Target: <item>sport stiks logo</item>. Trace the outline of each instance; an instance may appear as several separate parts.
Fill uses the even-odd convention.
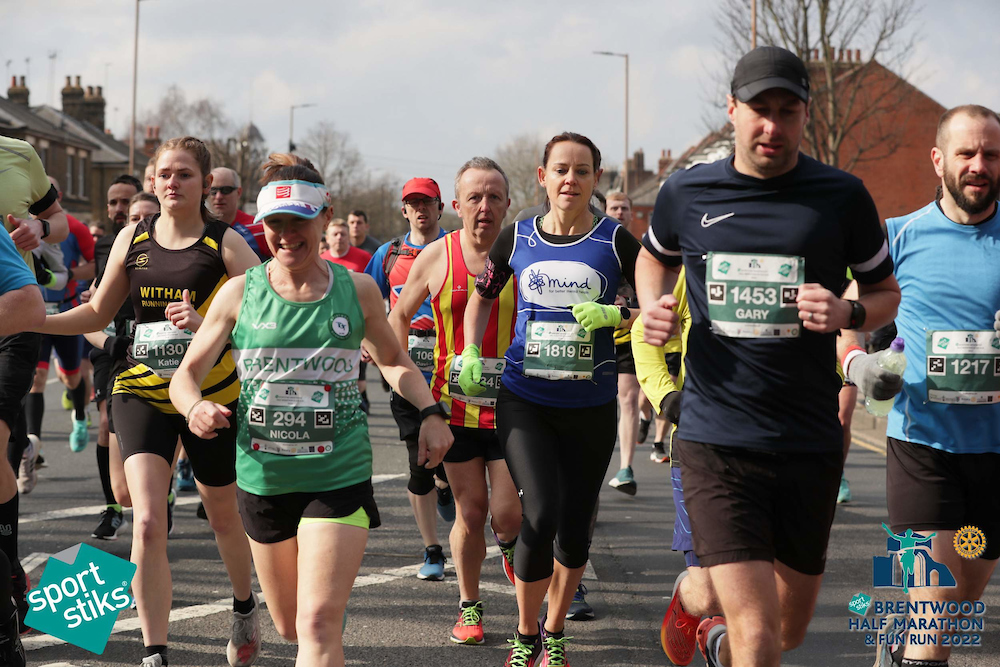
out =
[[[97,654],[102,654],[120,611],[129,607],[132,601],[127,591],[136,571],[136,565],[86,544],[79,544],[50,557],[38,585],[27,596],[30,608],[25,620],[26,625]]]

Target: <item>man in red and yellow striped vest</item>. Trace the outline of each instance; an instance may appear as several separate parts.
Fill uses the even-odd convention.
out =
[[[495,431],[494,407],[505,362],[503,357],[514,335],[516,312],[516,285],[511,280],[494,303],[482,344],[483,380],[487,390],[477,397],[464,396],[458,383],[462,352],[472,335],[462,331],[466,300],[474,292],[476,276],[483,271],[489,250],[498,235],[509,205],[509,186],[506,175],[492,159],[476,157],[463,164],[456,178],[454,208],[462,220],[463,227],[428,245],[413,263],[405,286],[390,316],[390,323],[404,345],[411,317],[430,294],[436,333],[431,390],[435,398],[449,405],[455,442],[443,461],[457,506],[456,519],[449,539],[460,587],[460,612],[450,638],[456,643],[479,644],[483,642],[482,616],[483,608],[479,593],[481,568],[486,554],[484,527],[487,515],[491,515],[493,531],[502,554],[505,573],[513,584],[513,551],[521,521],[520,502]]]

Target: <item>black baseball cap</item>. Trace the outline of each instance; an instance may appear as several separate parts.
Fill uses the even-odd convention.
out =
[[[732,96],[743,102],[747,102],[764,91],[775,88],[781,88],[789,91],[808,104],[809,98],[809,73],[801,59],[786,49],[774,46],[760,46],[747,53],[740,59],[735,68],[731,85]]]

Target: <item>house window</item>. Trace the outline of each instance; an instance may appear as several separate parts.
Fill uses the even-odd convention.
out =
[[[80,197],[85,199],[87,198],[86,173],[87,166],[85,157],[82,154],[77,161],[78,165],[77,190]]]
[[[67,155],[66,164],[66,178],[64,186],[64,195],[72,196],[74,192],[73,184],[74,168],[75,157],[72,155]]]

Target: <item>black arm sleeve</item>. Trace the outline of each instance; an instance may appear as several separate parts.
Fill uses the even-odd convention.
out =
[[[483,272],[478,275],[476,281],[477,292],[484,298],[494,299],[498,297],[504,286],[513,274],[513,270],[509,264],[509,258],[513,250],[516,225],[510,225],[501,231],[493,245],[487,258]]]
[[[619,228],[614,238],[615,249],[620,261],[623,279],[627,280],[630,285],[635,289],[635,266],[637,257],[642,246],[638,240],[630,233],[623,228]]]
[[[29,206],[29,212],[33,215],[37,215],[43,212],[58,200],[58,193],[53,185],[49,190],[40,200]]]

